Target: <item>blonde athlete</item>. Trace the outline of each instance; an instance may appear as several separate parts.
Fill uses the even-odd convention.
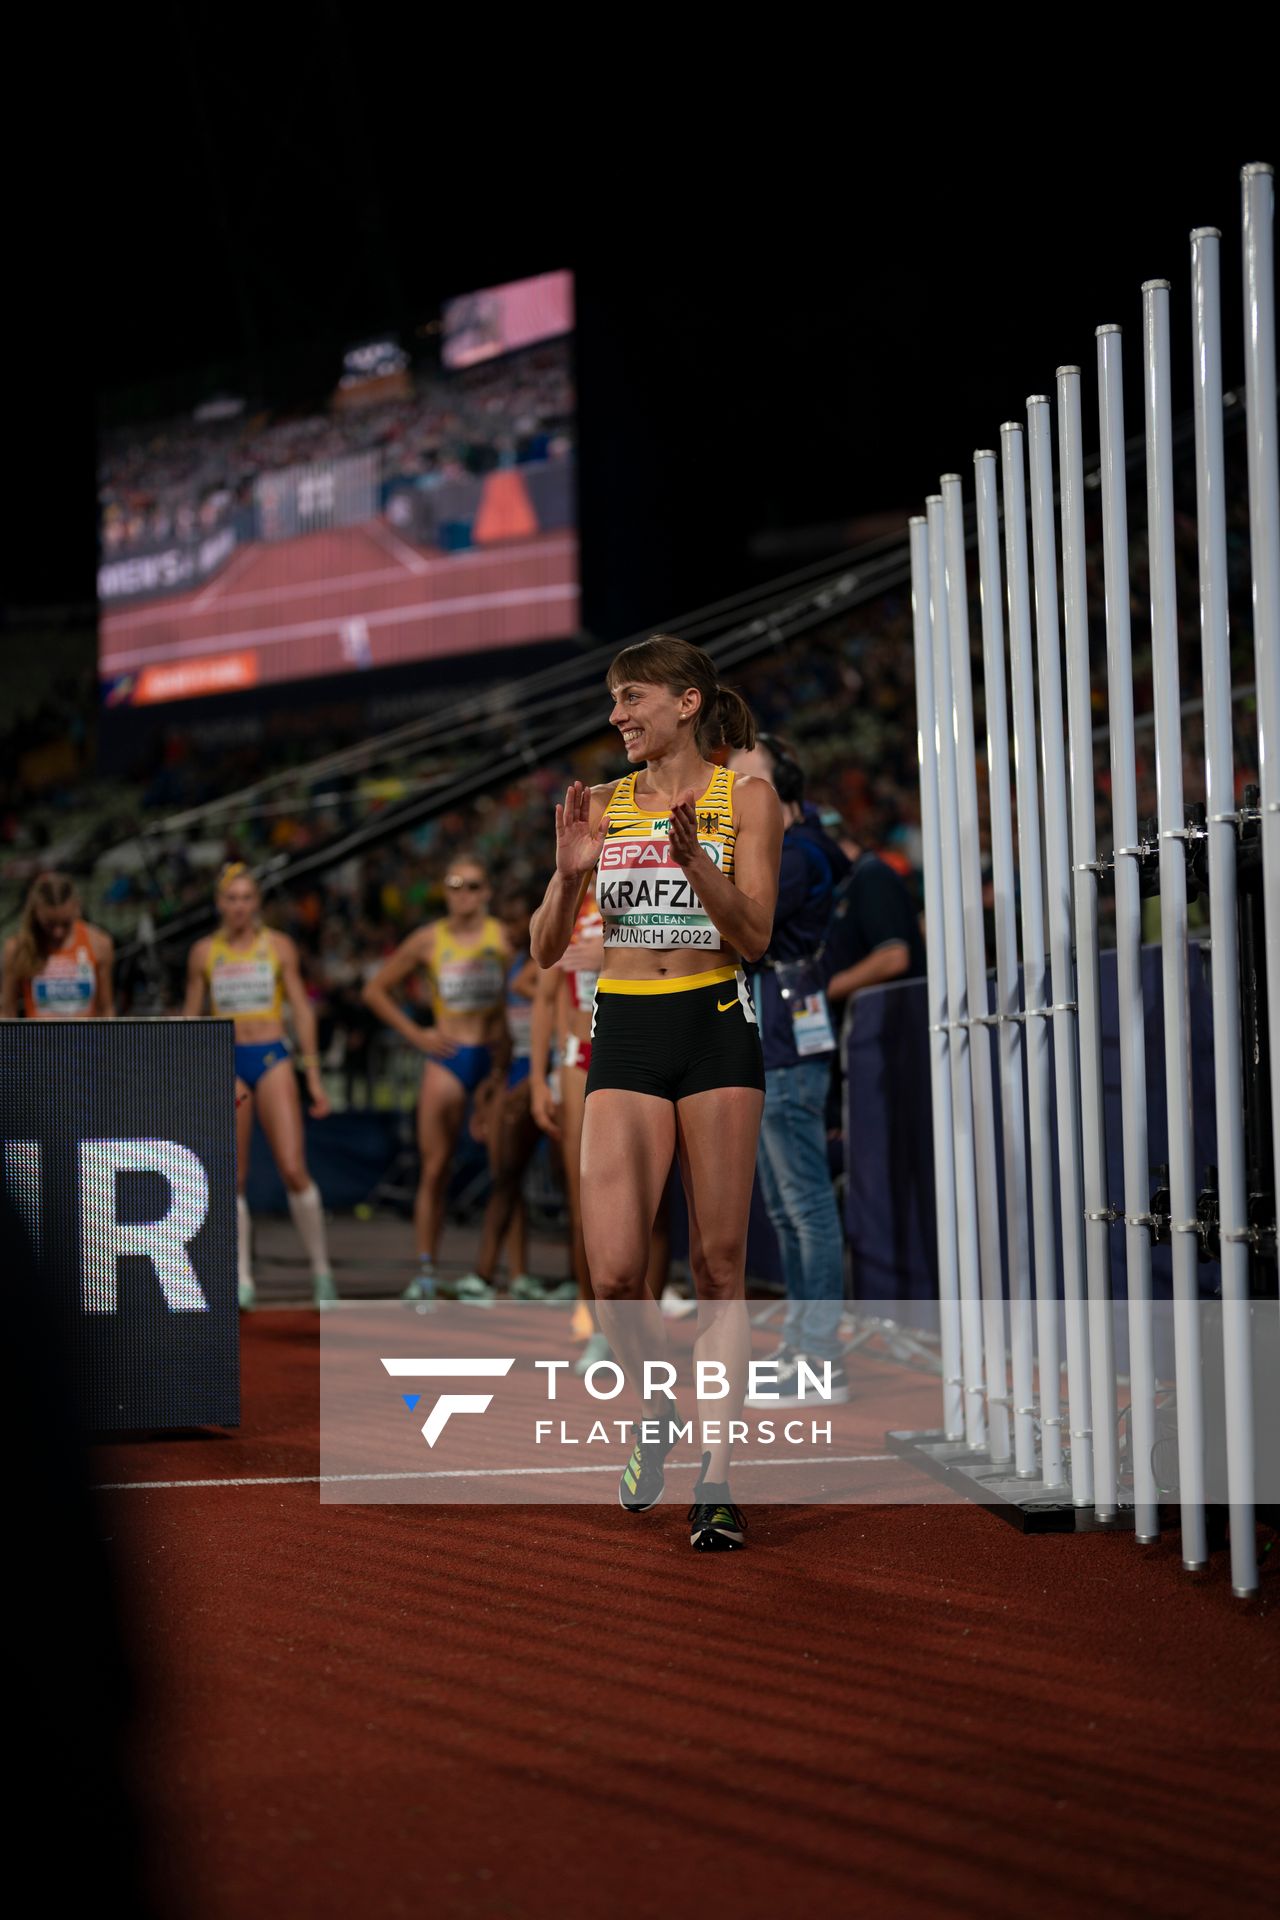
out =
[[[237,1197],[240,1306],[249,1311],[256,1298],[251,1261],[251,1223],[246,1194],[253,1120],[256,1111],[285,1187],[290,1212],[311,1266],[314,1302],[323,1307],[337,1298],[330,1268],[322,1200],[306,1164],[302,1111],[282,1016],[287,999],[302,1048],[299,1062],[305,1073],[312,1118],[326,1117],[331,1109],[319,1072],[316,1019],[301,977],[296,946],[289,937],[262,924],[260,895],[256,881],[242,862],[226,865],[216,886],[220,928],[190,949],[184,1015],[195,1018],[209,1011],[234,1019],[237,1110]]]
[[[751,746],[755,727],[745,701],[717,683],[714,665],[701,648],[659,635],[621,652],[610,669],[611,716],[634,772],[602,788],[571,784],[556,812],[556,872],[532,924],[532,952],[542,967],[554,966],[566,950],[591,874],[604,926],[605,964],[598,983],[583,1127],[581,1182],[585,1248],[601,1326],[634,1386],[640,1384],[644,1359],[662,1357],[665,1333],[656,1301],[641,1308],[651,1232],[674,1156],[678,1153],[690,1219],[691,1263],[701,1303],[694,1359],[722,1365],[731,1391],[709,1406],[723,1436],[742,1408],[750,1341],[744,1298],[746,1235],[764,1090],[761,1042],[742,964],[764,954],[772,931],[783,825],[778,797],[766,782],[731,773],[709,759],[716,748]],[[704,1551],[740,1547],[745,1521],[729,1497],[729,1444],[723,1437],[706,1449],[690,1512],[691,1544]],[[645,1511],[663,1494],[665,1456],[676,1438],[668,1401],[649,1400],[621,1479],[618,1499],[629,1511]]]
[[[447,915],[408,936],[364,987],[364,1000],[377,1015],[427,1058],[418,1103],[418,1136],[421,1164],[414,1216],[419,1268],[401,1298],[418,1300],[434,1296],[449,1174],[469,1099],[490,1078],[496,1058],[504,1067],[509,1049],[505,1018],[506,977],[514,957],[500,923],[489,914],[490,886],[483,864],[467,855],[453,860],[445,875]],[[419,1026],[391,995],[419,970],[426,972],[432,987],[435,1026]],[[481,1302],[494,1298],[489,1282],[473,1272],[456,1282],[456,1297]]]
[[[109,934],[83,920],[75,882],[66,874],[51,872],[38,875],[27,892],[18,931],[4,942],[0,1014],[6,1018],[55,1019],[113,1017],[113,943]]]

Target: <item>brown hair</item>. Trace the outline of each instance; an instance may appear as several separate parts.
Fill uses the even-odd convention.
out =
[[[749,750],[756,740],[755,722],[746,701],[735,691],[719,684],[713,660],[703,649],[673,636],[660,634],[622,649],[611,664],[606,681],[609,689],[628,681],[664,686],[677,695],[692,687],[702,698],[694,735],[699,750],[707,758],[719,746]]]
[[[42,956],[41,933],[35,916],[37,907],[57,908],[64,907],[77,896],[77,889],[72,877],[60,872],[46,872],[37,876],[30,886],[23,908],[13,954],[14,978],[26,981],[34,976]]]

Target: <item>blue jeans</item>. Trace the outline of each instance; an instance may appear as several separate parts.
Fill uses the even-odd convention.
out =
[[[766,1209],[779,1243],[788,1299],[783,1338],[791,1349],[816,1357],[835,1359],[842,1351],[838,1333],[844,1298],[843,1238],[828,1164],[825,1111],[830,1075],[830,1058],[823,1057],[765,1071],[766,1093],[757,1165]]]

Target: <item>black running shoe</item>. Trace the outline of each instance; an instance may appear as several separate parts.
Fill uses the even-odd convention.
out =
[[[691,1545],[699,1551],[720,1551],[733,1550],[743,1547],[747,1523],[740,1509],[731,1502],[728,1482],[709,1482],[704,1477],[710,1454],[704,1454],[701,1473],[694,1489],[694,1499],[689,1511]]]
[[[675,1443],[678,1435],[673,1421],[668,1421],[666,1438],[652,1443],[642,1440],[640,1427],[632,1425],[635,1443],[620,1479],[618,1493],[620,1505],[626,1510],[637,1513],[646,1511],[660,1500],[664,1492],[665,1460]],[[646,1425],[659,1423],[645,1421]]]

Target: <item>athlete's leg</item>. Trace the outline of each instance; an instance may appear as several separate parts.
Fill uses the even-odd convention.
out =
[[[676,1105],[676,1116],[681,1169],[690,1218],[692,1267],[699,1300],[699,1329],[694,1348],[695,1363],[719,1363],[730,1387],[726,1397],[699,1402],[698,1419],[720,1423],[720,1441],[706,1444],[711,1456],[704,1478],[715,1483],[727,1480],[730,1453],[728,1423],[740,1417],[746,1391],[750,1353],[750,1328],[745,1299],[746,1240],[763,1097],[752,1088],[726,1087],[687,1096]]]
[[[593,1296],[583,1237],[581,1197],[581,1167],[582,1135],[586,1090],[587,1073],[579,1067],[563,1065],[560,1069],[560,1112],[564,1174],[570,1224],[571,1268],[578,1287],[579,1301],[585,1304],[588,1318],[594,1326],[594,1317],[591,1306]],[[589,1338],[591,1325],[581,1335]]]
[[[241,1307],[250,1308],[254,1302],[254,1284],[252,1276],[252,1247],[251,1219],[246,1193],[249,1171],[254,1110],[252,1092],[238,1077],[235,1082],[236,1112],[236,1152],[238,1287]]]
[[[646,1278],[647,1290],[659,1301],[670,1275],[670,1183],[664,1188],[652,1234]]]
[[[657,1304],[644,1286],[653,1225],[670,1172],[675,1144],[675,1113],[671,1103],[656,1096],[613,1088],[597,1088],[586,1099],[582,1135],[580,1188],[584,1243],[600,1328],[635,1390],[643,1397],[643,1361],[666,1358],[665,1324]],[[654,1418],[672,1405],[664,1396],[645,1406],[646,1416]]]
[[[421,1165],[414,1214],[419,1260],[436,1260],[442,1230],[449,1172],[466,1108],[466,1091],[458,1077],[431,1060],[425,1067],[418,1105],[417,1126]]]
[[[505,1238],[509,1281],[527,1270],[527,1229],[522,1190],[523,1177],[540,1134],[530,1112],[527,1082],[498,1096],[490,1122],[489,1145],[493,1188],[485,1213],[475,1271],[490,1282],[497,1267],[499,1249]]]
[[[256,1101],[258,1114],[286,1189],[291,1216],[309,1260],[313,1281],[327,1281],[331,1273],[321,1195],[311,1178],[306,1162],[302,1113],[295,1074],[288,1059],[270,1067],[257,1084]]]

